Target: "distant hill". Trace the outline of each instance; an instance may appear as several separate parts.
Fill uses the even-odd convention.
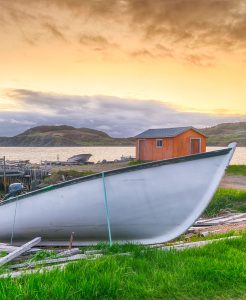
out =
[[[61,125],[63,126],[38,126],[30,129],[20,134],[13,137],[0,137],[0,146],[5,147],[43,147],[80,146],[134,146],[134,138],[114,138],[102,131],[86,128],[75,128],[71,126]],[[232,141],[236,141],[239,146],[246,146],[246,122],[239,122],[235,123],[226,123],[207,128],[198,129],[208,137],[207,142],[207,146],[225,146]]]
[[[13,137],[0,137],[0,146],[5,147],[21,147],[19,146],[28,147],[40,147],[47,146],[45,147],[74,146],[129,146],[133,145],[133,139],[121,138],[112,138],[107,134],[101,131],[96,130],[87,128],[75,128],[71,126],[61,125],[63,126],[40,126],[32,128],[20,134]]]
[[[238,146],[246,146],[246,122],[239,122],[235,123],[225,123],[221,124],[211,127],[199,130],[204,133],[208,137],[207,141],[207,145],[210,146],[224,146],[228,145],[228,143],[236,141],[238,144]]]

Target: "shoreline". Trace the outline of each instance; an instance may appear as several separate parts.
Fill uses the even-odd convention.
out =
[[[54,171],[62,171],[60,170],[66,171],[70,170],[83,171],[91,171],[97,173],[103,172],[120,168],[126,167],[128,166],[128,162],[114,162],[110,163],[101,164],[85,165],[79,165],[70,167],[68,166],[56,166],[52,167],[51,172]],[[231,189],[246,190],[246,176],[240,175],[228,175],[226,174],[223,178],[219,186],[221,188]]]

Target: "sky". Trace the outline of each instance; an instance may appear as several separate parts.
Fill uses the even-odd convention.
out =
[[[210,126],[224,122],[246,121],[246,0],[13,0],[0,0],[0,136],[11,136],[31,127],[44,124],[55,125],[66,124],[78,127],[89,127],[104,131],[113,136],[132,136],[148,128],[169,127],[192,125],[198,127]]]

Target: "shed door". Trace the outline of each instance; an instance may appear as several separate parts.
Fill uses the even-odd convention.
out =
[[[146,141],[144,140],[139,140],[139,160],[146,160]]]
[[[191,139],[191,154],[195,154],[200,153],[201,146],[200,143],[201,145],[201,140],[199,139]]]

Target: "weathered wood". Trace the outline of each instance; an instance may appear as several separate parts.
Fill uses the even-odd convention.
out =
[[[13,246],[12,246],[8,244],[0,243],[0,252],[3,251],[8,252],[6,253],[10,253],[20,248],[21,247]],[[31,253],[35,253],[42,250],[43,249],[37,248],[32,248],[26,252]]]
[[[189,243],[176,244],[169,246],[161,247],[161,250],[167,250],[165,251],[174,250],[182,250],[190,248],[195,248],[205,246],[205,245],[220,241],[225,240],[233,239],[237,238],[241,238],[241,236],[230,236],[232,237],[228,237],[216,239],[211,240],[201,241]]]
[[[74,236],[74,232],[72,232],[70,237],[69,246],[69,250],[73,249],[72,248],[73,240]]]
[[[103,252],[103,250],[88,250],[83,253],[87,255],[102,254]]]
[[[206,231],[200,232],[200,235],[206,237],[207,236],[221,232],[221,229],[217,229],[217,230]]]
[[[207,219],[201,219],[196,222],[193,226],[197,227],[198,226],[211,226],[215,225],[226,224],[237,223],[242,222],[246,220],[246,214],[244,213],[234,213],[236,214],[232,214],[224,216],[223,216]]]
[[[8,252],[6,253],[10,253],[14,251],[20,247],[11,246],[7,244],[0,243],[0,252],[3,251]]]
[[[30,249],[34,246],[38,244],[41,240],[41,238],[39,237],[36,238],[27,243],[10,253],[6,256],[0,259],[0,266],[5,264],[17,257],[19,256]]]
[[[76,254],[80,254],[81,252],[79,248],[74,248],[70,250],[63,251],[57,254],[57,257],[66,257],[71,256]]]
[[[0,278],[14,278],[18,277],[32,274],[37,273],[42,273],[55,270],[56,269],[63,270],[66,266],[69,263],[62,263],[64,264],[59,264],[52,266],[48,266],[36,269],[25,270],[17,271],[6,273],[0,275]]]
[[[209,228],[211,226],[206,226],[208,225],[204,226],[193,226],[188,229],[188,232],[193,233],[198,233],[198,232]]]
[[[133,254],[129,252],[125,252],[127,253],[117,253],[112,256],[130,256]]]
[[[42,260],[34,262],[28,262],[20,264],[9,266],[9,268],[14,269],[19,268],[34,267],[38,265],[47,264],[54,264],[64,262],[74,261],[88,258],[88,256],[84,254],[78,254],[70,257],[56,258],[52,259]],[[93,257],[95,257],[97,258],[103,255],[99,254],[98,254]]]

